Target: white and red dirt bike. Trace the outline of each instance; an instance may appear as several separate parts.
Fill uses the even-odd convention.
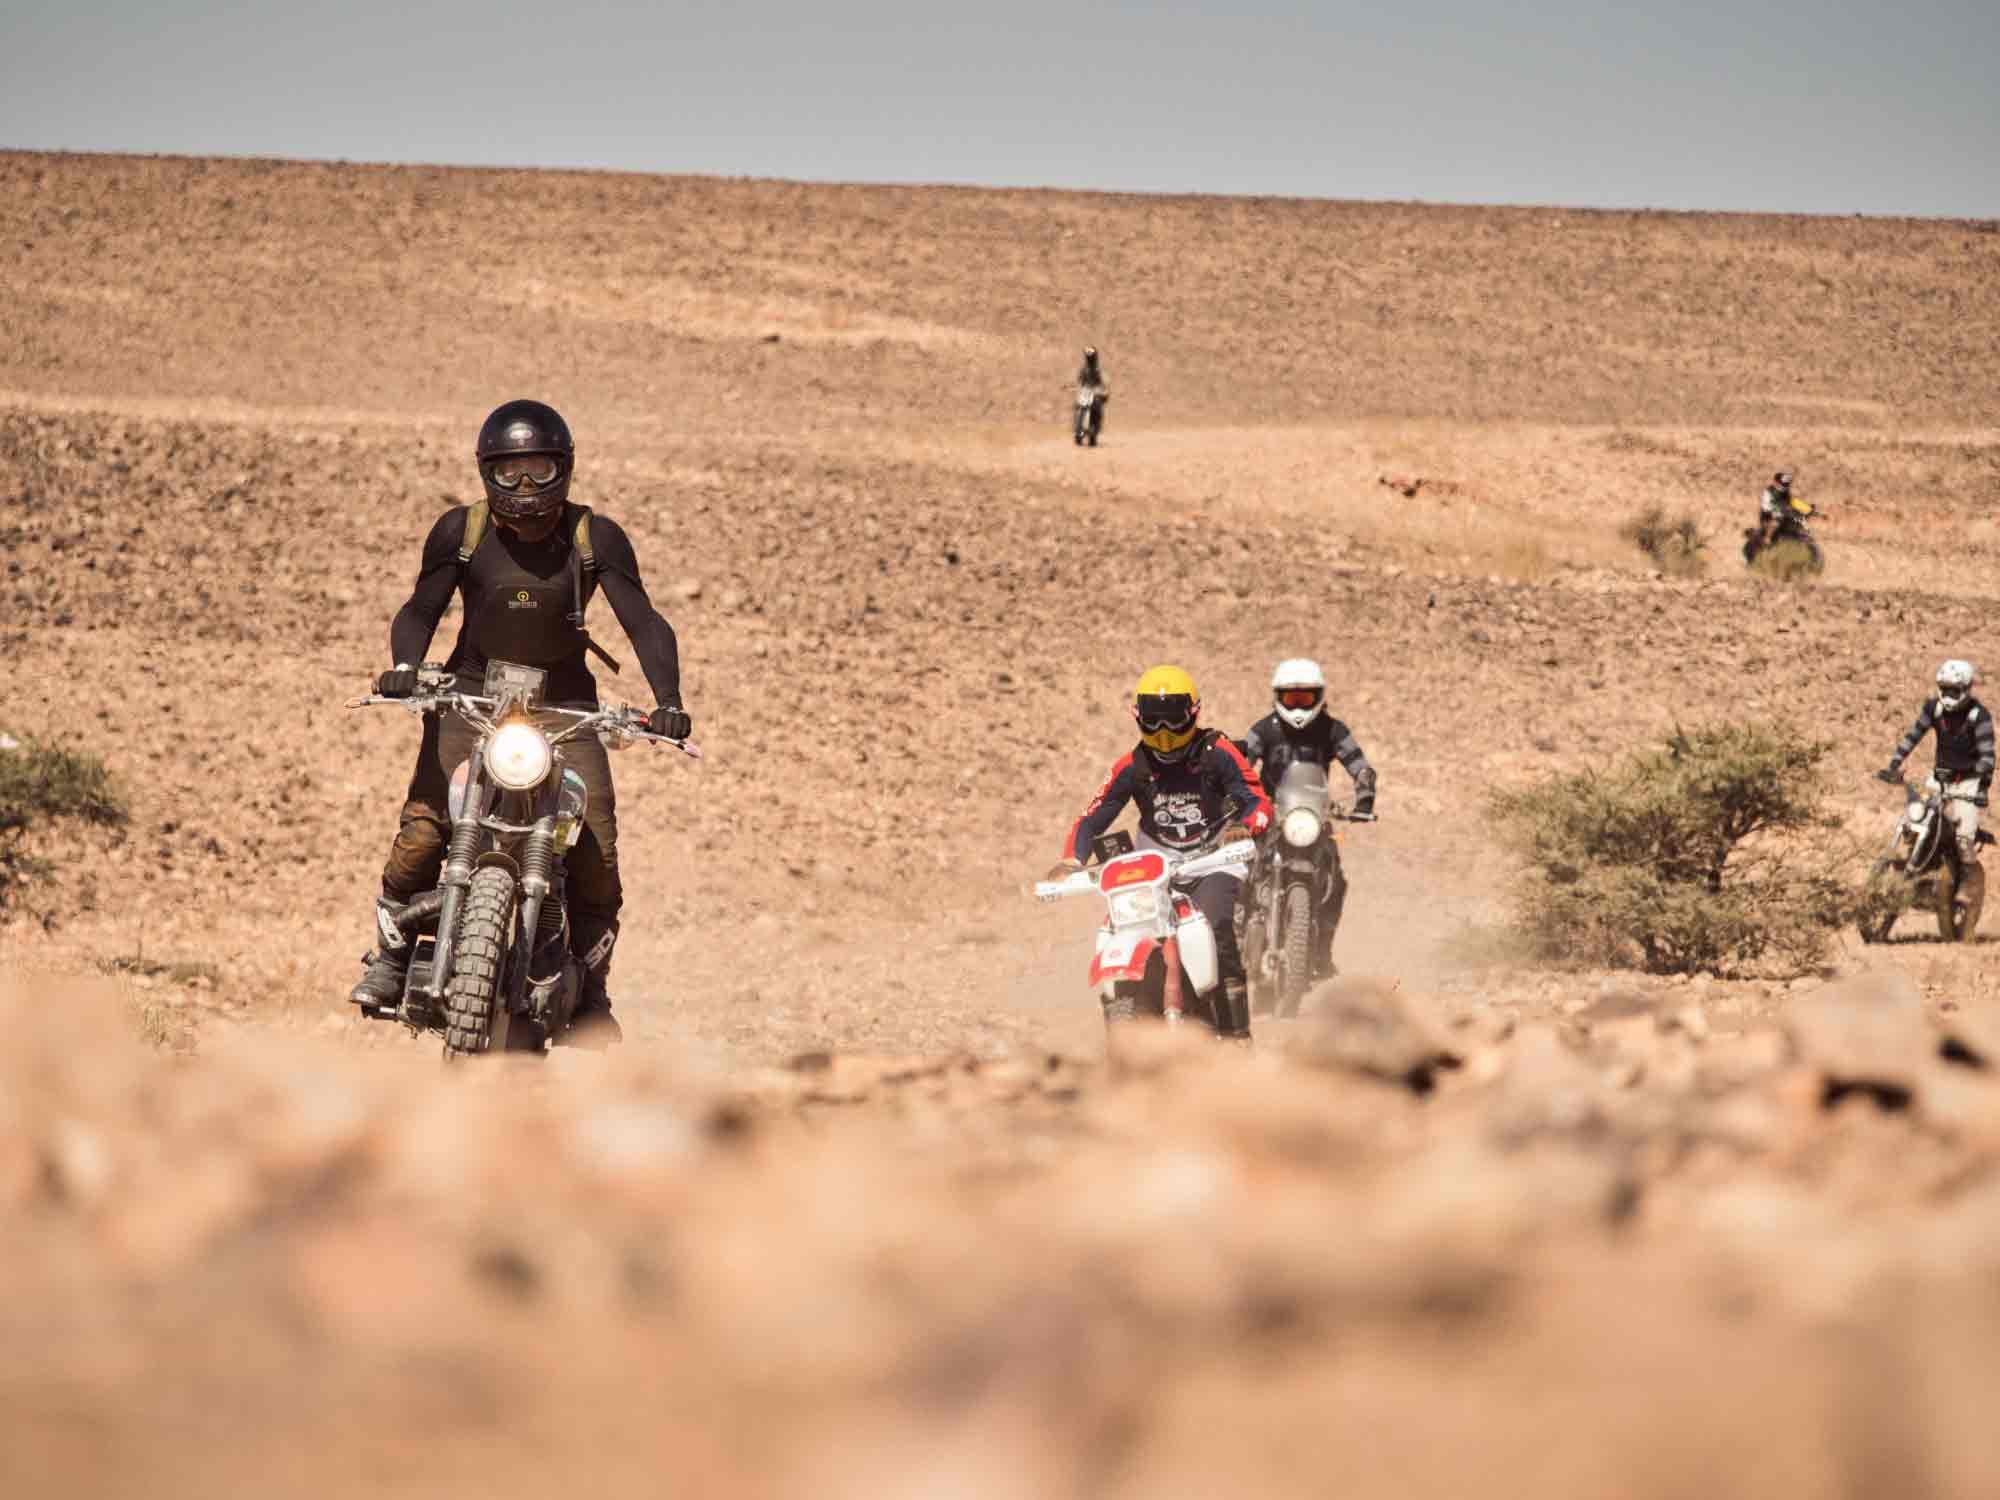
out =
[[[1184,853],[1158,848],[1135,849],[1129,835],[1119,831],[1099,839],[1091,851],[1100,861],[1059,880],[1037,882],[1033,894],[1044,904],[1085,893],[1101,895],[1108,913],[1097,935],[1088,982],[1099,995],[1108,1027],[1140,1017],[1152,1017],[1172,1027],[1192,1018],[1214,1030],[1219,983],[1215,938],[1210,924],[1190,899],[1186,889],[1211,873],[1246,875],[1256,858],[1256,843],[1245,839]]]

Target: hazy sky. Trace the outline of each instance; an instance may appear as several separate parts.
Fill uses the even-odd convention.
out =
[[[592,167],[830,180],[969,183],[1334,197],[1998,217],[2000,204],[2000,0],[1655,0],[1372,0],[1196,0],[999,0],[979,5],[917,0],[552,0],[531,6],[514,0],[5,0],[0,6],[0,147]]]

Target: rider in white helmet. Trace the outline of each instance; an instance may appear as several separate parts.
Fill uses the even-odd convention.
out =
[[[1288,765],[1299,759],[1331,769],[1336,761],[1352,778],[1356,794],[1351,816],[1360,820],[1373,821],[1377,776],[1347,725],[1326,711],[1326,678],[1316,661],[1295,657],[1278,663],[1271,680],[1273,711],[1251,727],[1244,740],[1245,759],[1257,770],[1263,787],[1274,790]],[[1346,887],[1335,845],[1333,849],[1333,882],[1321,909],[1320,952],[1313,956],[1317,972],[1331,972],[1331,944],[1344,906]]]
[[[1899,767],[1929,732],[1936,731],[1934,779],[1948,796],[1944,805],[1957,838],[1962,863],[1968,866],[1978,863],[1979,809],[1986,807],[1995,768],[1995,738],[1991,715],[1970,693],[1977,674],[1969,661],[1954,659],[1942,663],[1935,676],[1936,694],[1925,701],[1910,729],[1904,734],[1886,768],[1876,774],[1881,781],[1899,781]]]

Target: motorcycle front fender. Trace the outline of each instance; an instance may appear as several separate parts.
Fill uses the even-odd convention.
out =
[[[1215,987],[1218,974],[1214,933],[1206,918],[1197,913],[1182,920],[1176,934],[1180,960],[1193,994],[1205,995]]]
[[[1138,982],[1144,979],[1149,960],[1159,945],[1157,938],[1148,933],[1124,933],[1106,932],[1099,935],[1089,975],[1089,982],[1092,987],[1101,987],[1124,981]]]

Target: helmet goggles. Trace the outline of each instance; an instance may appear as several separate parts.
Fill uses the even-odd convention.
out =
[[[1191,695],[1177,693],[1139,695],[1134,699],[1133,712],[1140,728],[1142,741],[1154,751],[1171,752],[1183,748],[1194,736],[1198,704]]]
[[[1298,686],[1278,689],[1275,695],[1279,704],[1289,709],[1310,709],[1320,705],[1324,696],[1324,688],[1316,686]]]
[[[531,492],[553,485],[561,476],[562,464],[557,455],[544,453],[510,454],[487,460],[484,466],[486,478],[499,488],[511,492]]]

